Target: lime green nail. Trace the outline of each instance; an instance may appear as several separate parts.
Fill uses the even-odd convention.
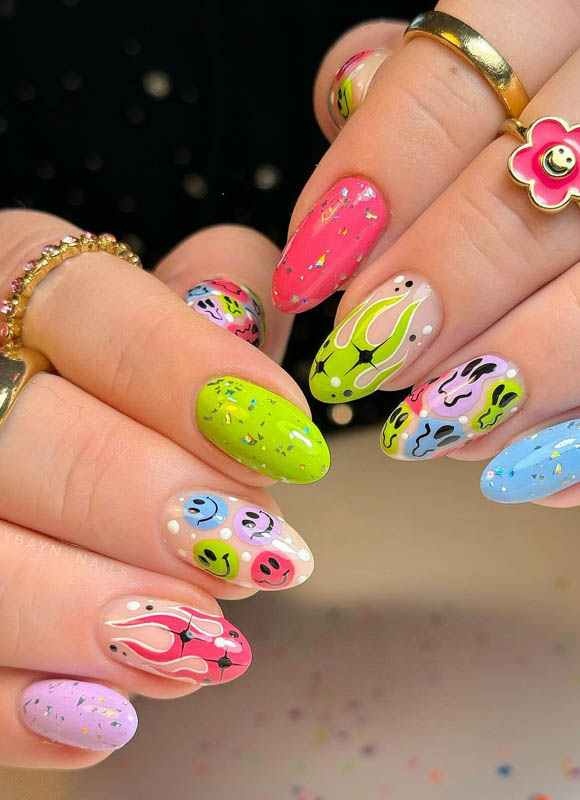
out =
[[[223,377],[207,383],[200,392],[197,403],[197,423],[202,433],[223,451],[252,469],[275,479],[294,483],[305,484],[317,481],[327,473],[330,465],[330,456],[327,444],[316,425],[296,406],[284,398],[256,384],[235,377]]]

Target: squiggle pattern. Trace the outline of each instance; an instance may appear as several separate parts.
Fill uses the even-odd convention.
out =
[[[132,637],[120,636],[109,639],[109,649],[120,660],[124,660],[131,665],[162,676],[209,684],[228,682],[245,672],[251,662],[251,650],[248,642],[239,630],[220,617],[210,615],[186,605],[167,605],[158,609],[152,603],[145,606],[152,611],[125,618],[107,620],[106,625],[116,629],[129,629],[135,633]]]
[[[310,388],[316,398],[330,403],[363,397],[375,391],[388,379],[397,373],[417,355],[423,342],[434,333],[437,320],[431,287],[422,279],[414,275],[400,275],[375,292],[363,303],[355,308],[331,334],[318,351],[310,372]]]
[[[448,454],[469,441],[488,432],[517,411],[524,399],[525,394],[523,384],[516,377],[519,371],[515,365],[493,355],[486,355],[471,360],[414,389],[392,413],[383,427],[381,445],[384,452],[396,458],[406,460],[424,460]]]
[[[265,334],[264,314],[261,302],[257,296],[249,289],[223,279],[203,282],[192,288],[186,295],[186,303],[197,312],[217,325],[224,328],[253,345],[259,348],[263,342]]]

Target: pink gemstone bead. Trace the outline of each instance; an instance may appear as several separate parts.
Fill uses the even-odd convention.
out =
[[[10,312],[12,308],[12,304],[11,301],[7,299],[3,299],[0,303],[0,313],[5,314],[11,313]]]
[[[11,291],[17,293],[21,291],[23,286],[23,283],[21,278],[17,278],[13,280],[11,284]]]
[[[84,237],[89,239],[93,240],[98,238],[95,234],[91,232],[85,231],[83,234]]]
[[[7,325],[6,324],[2,324],[1,326],[0,324],[0,337],[7,338],[9,335],[9,329]]]
[[[37,264],[37,261],[33,260],[34,261],[30,261],[25,264],[24,269],[25,272],[29,272],[35,269]]]
[[[61,241],[66,244],[73,244],[77,241],[76,237],[70,236],[65,236]]]
[[[116,238],[113,234],[109,233],[102,233],[99,238],[105,239],[109,241],[115,242]]]
[[[49,245],[45,247],[41,251],[43,255],[48,256],[52,255],[52,254],[59,249],[55,246],[53,245]]]

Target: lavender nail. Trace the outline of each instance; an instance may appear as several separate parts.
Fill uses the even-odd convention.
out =
[[[33,732],[45,738],[75,747],[93,750],[111,750],[124,746],[135,734],[138,723],[136,710],[124,696],[106,686],[94,683],[59,678],[32,683],[24,692],[21,700],[22,720]]]

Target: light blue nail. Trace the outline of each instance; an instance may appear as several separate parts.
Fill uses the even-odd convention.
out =
[[[536,500],[549,496],[580,481],[580,419],[574,419],[549,427],[516,441],[492,460],[484,470],[481,479],[481,490],[486,497],[497,502],[508,503],[518,503]]]

